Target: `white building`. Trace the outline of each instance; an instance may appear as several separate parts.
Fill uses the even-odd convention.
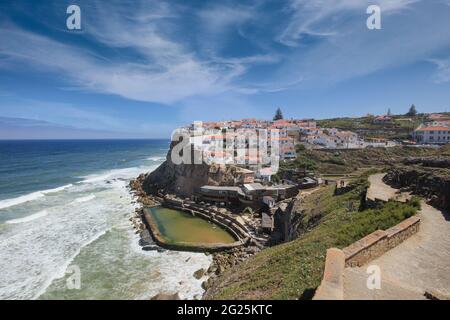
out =
[[[443,144],[450,143],[450,127],[446,126],[421,126],[413,132],[413,136],[414,140],[419,143],[428,144]]]

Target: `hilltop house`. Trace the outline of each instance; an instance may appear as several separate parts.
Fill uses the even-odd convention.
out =
[[[306,135],[302,140],[310,144],[323,146],[324,148],[331,149],[361,148],[363,142],[359,138],[357,134],[350,131],[342,131],[335,128],[329,129],[320,129],[310,130],[311,134]]]
[[[427,126],[422,125],[413,132],[413,138],[416,142],[424,144],[443,144],[450,143],[450,126],[437,125],[433,125]]]
[[[389,116],[385,115],[380,115],[382,116],[378,116],[373,119],[373,123],[376,124],[391,124],[393,123],[393,119]]]
[[[446,121],[450,120],[450,114],[439,114],[435,113],[433,114],[429,114],[427,118],[429,119],[427,120],[431,122],[436,121]]]

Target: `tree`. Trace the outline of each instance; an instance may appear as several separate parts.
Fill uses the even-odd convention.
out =
[[[412,104],[407,114],[405,115],[410,116],[415,116],[417,115],[417,111],[415,106],[416,105]]]
[[[281,109],[279,108],[277,108],[275,115],[273,119],[275,121],[283,119],[283,115]]]

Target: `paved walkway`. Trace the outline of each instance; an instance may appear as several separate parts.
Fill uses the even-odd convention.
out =
[[[423,292],[428,291],[450,297],[450,216],[447,214],[428,205],[422,200],[422,208],[418,215],[422,218],[419,232],[385,254],[362,267],[354,268],[346,268],[344,276],[344,299],[424,299]],[[369,265],[376,265],[380,267],[382,281],[380,290],[369,290],[366,285],[367,277],[366,270]],[[370,182],[375,181],[377,196],[395,195],[394,189],[384,184],[378,175],[369,177]]]

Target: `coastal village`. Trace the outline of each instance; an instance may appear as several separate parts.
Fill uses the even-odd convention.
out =
[[[297,165],[298,157],[307,152],[322,152],[339,158],[342,152],[357,152],[365,150],[410,150],[412,155],[417,150],[434,150],[450,142],[450,114],[405,115],[401,117],[388,115],[370,116],[370,122],[379,130],[380,126],[388,130],[396,123],[414,125],[419,119],[420,123],[405,137],[394,138],[376,137],[336,127],[323,127],[314,119],[283,119],[280,108],[272,121],[251,119],[233,120],[200,123],[201,141],[200,147],[192,142],[191,153],[200,153],[208,164],[174,165],[171,159],[172,144],[165,163],[150,174],[143,174],[130,184],[142,206],[133,222],[141,234],[144,250],[161,250],[160,248],[214,253],[213,263],[209,269],[199,272],[198,276],[211,276],[204,284],[205,290],[210,287],[213,279],[232,267],[245,261],[265,248],[293,240],[298,236],[296,211],[305,198],[323,187],[332,187],[336,196],[348,193],[356,187],[352,182],[355,174],[332,174]],[[160,233],[150,208],[161,206],[185,212],[216,224],[233,235],[235,241],[227,244],[198,244],[192,245],[168,243]],[[239,148],[247,149],[251,142],[246,132],[255,129],[267,130],[267,145],[275,138],[279,144],[280,170],[275,173],[270,166],[262,166],[247,153],[240,153]],[[199,135],[199,123],[184,127],[192,137]],[[231,133],[236,142],[231,148],[217,149],[216,146],[224,146]],[[357,169],[360,173],[372,170],[370,165]],[[378,203],[370,204],[368,199],[363,206],[377,208]],[[348,211],[356,210],[357,205],[349,203]],[[239,159],[239,163],[229,163],[232,158]],[[261,155],[256,154],[256,159],[260,160]]]

